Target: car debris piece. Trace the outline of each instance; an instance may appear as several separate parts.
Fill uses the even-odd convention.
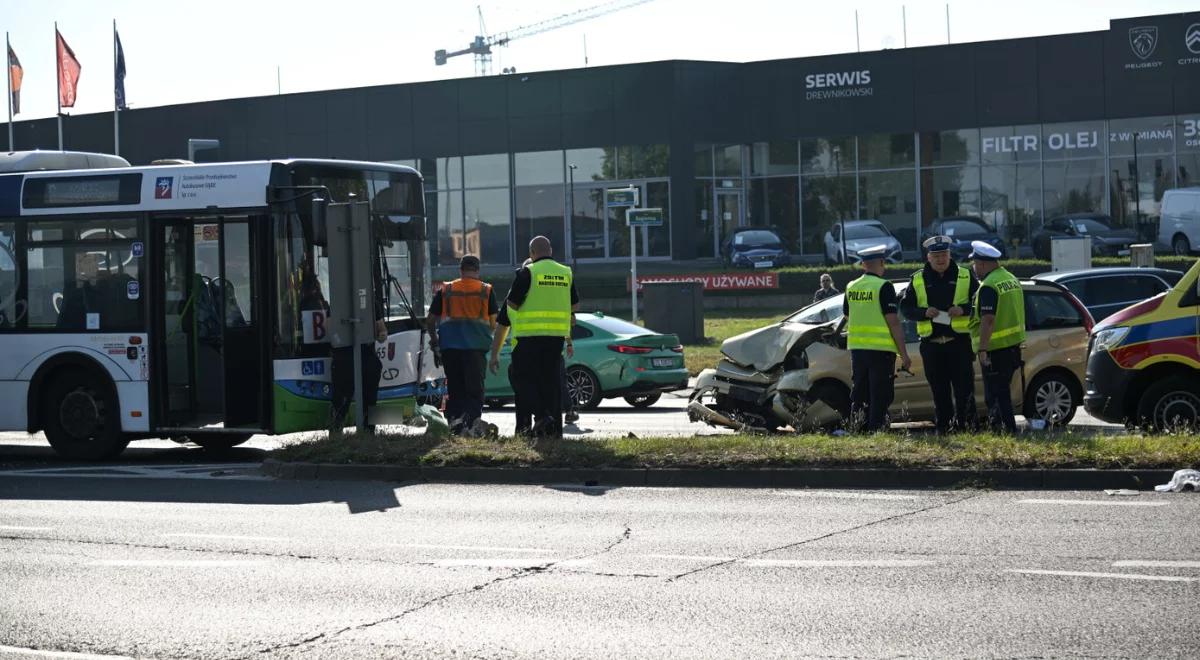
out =
[[[1155,486],[1155,491],[1160,492],[1183,492],[1189,490],[1193,492],[1200,492],[1200,471],[1192,469],[1183,469],[1175,472],[1170,482],[1166,484]]]

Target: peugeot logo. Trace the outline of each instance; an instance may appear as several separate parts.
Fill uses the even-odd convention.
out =
[[[1156,26],[1144,26],[1140,27],[1134,27],[1129,29],[1129,40],[1132,52],[1141,60],[1145,60],[1153,53],[1156,48],[1158,35],[1158,30]]]
[[[1200,23],[1196,23],[1189,26],[1185,32],[1184,42],[1186,47],[1191,53],[1200,55]]]

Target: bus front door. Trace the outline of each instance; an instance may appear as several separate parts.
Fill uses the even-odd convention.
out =
[[[158,225],[162,265],[154,272],[163,278],[158,287],[161,310],[159,380],[166,388],[160,387],[159,428],[250,431],[265,429],[268,421],[264,394],[265,355],[263,329],[265,318],[258,289],[261,279],[255,228],[246,216],[168,219]]]

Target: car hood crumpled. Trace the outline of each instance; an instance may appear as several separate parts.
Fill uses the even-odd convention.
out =
[[[826,323],[813,325],[804,323],[782,322],[734,336],[724,341],[720,351],[729,359],[739,365],[761,371],[766,371],[782,363],[793,348],[798,344],[804,347],[818,340],[829,332],[837,325],[838,321],[831,321]]]

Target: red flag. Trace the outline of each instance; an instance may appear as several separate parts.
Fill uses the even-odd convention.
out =
[[[11,100],[12,114],[19,114],[20,110],[20,93],[23,77],[23,69],[13,49],[9,44],[7,48],[8,64],[10,70],[11,86],[10,90]]]
[[[76,99],[77,85],[81,70],[81,66],[71,49],[56,29],[57,61],[59,84],[60,107],[73,107]]]

